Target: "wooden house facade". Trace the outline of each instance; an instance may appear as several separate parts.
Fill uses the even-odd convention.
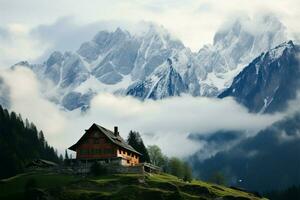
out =
[[[139,160],[141,154],[128,144],[120,135],[118,131],[118,127],[115,127],[113,132],[103,127],[96,124],[93,124],[89,129],[85,131],[85,133],[79,140],[76,144],[72,145],[69,149],[76,152],[76,159],[83,161],[103,161],[107,163],[114,162],[124,166],[134,166],[139,164]]]

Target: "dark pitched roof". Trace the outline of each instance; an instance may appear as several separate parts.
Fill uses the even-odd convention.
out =
[[[116,144],[116,145],[128,150],[137,154],[142,155],[142,154],[137,151],[124,140],[120,135],[116,136],[115,136],[114,132],[103,127],[94,123],[90,128],[95,127],[107,136],[107,137],[112,143]],[[87,131],[79,140],[77,143],[68,148],[69,149],[74,151],[76,150],[76,146],[86,137]]]
[[[28,167],[34,166],[38,167],[54,167],[58,166],[58,164],[54,162],[46,160],[40,159],[36,159],[32,161],[25,166]]]

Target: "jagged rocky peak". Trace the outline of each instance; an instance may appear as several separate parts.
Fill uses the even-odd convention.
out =
[[[282,42],[286,41],[286,28],[280,21],[276,16],[269,14],[271,15],[258,15],[252,18],[246,16],[242,16],[221,26],[214,36],[213,45],[222,48],[230,47],[235,42],[247,44],[247,41],[254,45],[258,45],[257,41],[253,41],[257,38],[264,39],[269,39],[269,41],[259,41],[264,45],[268,45],[264,48],[273,48]],[[242,38],[247,40],[241,40]],[[267,42],[269,43],[262,43]]]
[[[270,49],[287,40],[286,33],[286,29],[284,25],[278,20],[278,18],[272,15],[262,15],[256,17],[252,19],[248,17],[242,17],[237,19],[233,23],[222,28],[215,34],[214,41],[214,46],[217,50],[222,51],[223,54],[227,55],[230,60],[226,62],[230,65],[228,67],[232,69],[238,67],[239,64],[245,64],[249,62],[256,57],[262,52]]]
[[[213,45],[206,45],[200,49],[197,55],[198,64],[205,70],[202,70],[206,72],[205,76],[199,77],[201,84],[201,90],[203,95],[210,96],[214,94],[218,94],[229,87],[234,77],[249,63],[263,52],[272,48],[287,40],[286,29],[284,25],[273,15],[259,15],[252,18],[244,16],[223,25],[217,32],[214,37]],[[212,93],[208,91],[213,91]]]
[[[93,74],[100,82],[107,84],[116,84],[122,81],[124,76],[130,75],[132,80],[137,81],[145,80],[153,71],[170,57],[174,51],[183,49],[185,48],[181,42],[173,38],[163,27],[155,25],[151,23],[146,23],[143,28],[136,33],[132,34],[126,31],[119,29],[112,33],[113,37],[107,37],[107,32],[101,33],[101,39],[104,34],[105,36],[101,41],[106,44],[104,48],[99,48],[100,44],[93,42],[90,49],[88,47],[86,53],[91,57],[97,58],[97,62],[93,64]],[[118,42],[112,41],[113,39]]]
[[[253,112],[273,112],[282,111],[286,109],[289,101],[296,98],[297,92],[300,88],[300,82],[299,77],[300,75],[299,60],[298,56],[300,52],[300,48],[298,45],[294,45],[292,41],[285,42],[270,50],[262,54],[251,62],[239,75],[234,78],[232,85],[219,96],[221,98],[229,96],[235,97],[237,101],[243,104]]]
[[[158,45],[157,48],[162,49],[166,49],[171,48],[180,49],[185,48],[183,44],[180,40],[176,38],[172,35],[162,26],[157,25],[149,22],[147,28],[139,34],[138,33],[139,37],[143,38],[145,43],[147,41],[151,43],[155,43]]]
[[[273,49],[272,49],[268,52],[265,53],[266,56],[269,56],[270,60],[278,59],[281,56],[285,53],[291,53],[289,52],[295,50],[295,46],[292,40],[291,40],[287,42],[285,42],[279,45]]]
[[[172,59],[168,58],[166,62],[155,70],[145,81],[135,83],[130,86],[129,87],[126,92],[126,95],[130,95],[138,98],[143,100],[146,99],[154,99],[154,100],[166,98],[166,97],[179,96],[183,93],[186,93],[188,90],[188,88],[181,76],[172,65]]]
[[[101,31],[97,34],[95,36],[92,41],[93,41],[98,44],[98,45],[103,46],[105,45],[110,47],[120,42],[122,42],[127,39],[130,38],[130,34],[128,31],[122,30],[122,29],[118,27],[114,32],[102,31]]]
[[[145,23],[141,31],[137,31],[137,33],[131,33],[126,30],[119,28],[112,32],[106,31],[101,31],[95,35],[91,41],[86,42],[81,45],[77,53],[85,58],[89,62],[95,61],[100,55],[106,53],[112,49],[122,48],[122,46],[127,45],[127,49],[130,50],[134,47],[131,46],[138,46],[142,50],[147,48],[152,49],[158,50],[174,48],[184,48],[184,45],[177,39],[176,39],[169,34],[168,31],[161,26],[156,25],[152,23]],[[152,54],[148,50],[149,55]],[[139,51],[136,48],[135,51]]]
[[[85,42],[81,45],[77,52],[77,53],[82,56],[87,60],[85,61],[91,62],[95,60],[100,56],[98,55],[105,53],[116,46],[118,46],[128,40],[132,39],[130,33],[127,31],[120,29],[122,28],[117,28],[115,31],[111,32],[104,30],[97,33],[91,41]]]
[[[54,51],[49,57],[47,61],[46,62],[47,67],[49,67],[55,64],[57,64],[61,65],[61,64],[64,59],[64,55],[60,52],[58,51]]]
[[[240,33],[242,28],[241,19],[237,19],[231,24],[227,25],[223,25],[215,34],[213,40],[213,44],[214,46],[219,45],[221,45],[221,47],[228,47],[234,38],[239,36]]]
[[[28,61],[21,61],[17,63],[12,66],[14,68],[16,66],[29,66],[30,65]]]
[[[176,72],[177,73],[173,66],[173,62],[171,58],[167,58],[165,63],[157,68],[153,73],[153,75],[155,75],[159,77],[166,75],[168,76],[174,72]]]

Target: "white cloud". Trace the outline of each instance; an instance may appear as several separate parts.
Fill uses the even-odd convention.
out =
[[[67,122],[63,113],[55,105],[44,99],[40,93],[39,84],[33,72],[29,69],[21,67],[19,67],[14,70],[2,70],[0,74],[4,81],[4,83],[8,85],[9,89],[9,95],[11,103],[11,110],[15,111],[22,114],[25,117],[33,121],[38,127],[42,129],[49,134],[53,134],[60,133],[64,129]]]
[[[0,65],[6,68],[22,60],[32,60],[41,55],[48,47],[46,44],[41,44],[40,41],[33,38],[29,35],[30,29],[22,24],[9,24],[9,26],[2,28],[0,26],[0,54],[1,56],[0,61]]]
[[[0,14],[1,24],[7,25],[17,23],[33,28],[39,25],[52,24],[59,18],[66,16],[74,16],[79,24],[92,24],[98,21],[116,21],[137,22],[142,20],[147,21],[152,21],[165,27],[195,51],[207,43],[212,41],[214,33],[223,22],[230,17],[238,15],[242,13],[255,17],[260,12],[271,12],[277,15],[289,29],[291,35],[299,33],[300,27],[298,20],[300,16],[300,5],[298,0],[288,0],[284,1],[278,0],[228,0],[221,2],[218,0],[203,0],[199,1],[191,0],[184,1],[178,0],[143,0],[145,1],[129,0],[120,1],[116,0],[109,1],[101,0],[78,1],[68,0],[46,0],[42,1],[34,0],[21,1],[15,0],[0,0]],[[60,27],[57,32],[62,31],[63,27]],[[30,10],[34,10],[34,12],[27,12]]]
[[[58,50],[59,51],[76,51],[84,41],[88,41],[92,39],[96,34],[98,32],[102,30],[114,31],[117,27],[122,25],[122,22],[112,21],[104,21],[92,23],[84,24],[79,24],[75,21],[74,17],[68,16],[69,17],[58,18],[53,24],[45,25],[40,25],[32,29],[30,35],[31,37],[48,44],[50,51]]]
[[[34,75],[29,69],[22,68],[18,68],[12,71],[7,70],[1,73],[4,80],[10,89],[10,96],[12,103],[11,109],[22,114],[23,116],[28,118],[44,131],[49,143],[58,148],[61,152],[79,139],[87,128],[93,123],[97,123],[111,129],[118,124],[122,136],[125,138],[130,130],[138,130],[142,135],[146,144],[158,144],[166,154],[170,155],[185,156],[190,155],[200,149],[204,145],[188,139],[189,133],[206,134],[220,129],[225,130],[249,130],[256,131],[268,125],[282,117],[282,115],[269,115],[249,114],[246,109],[238,104],[232,98],[218,99],[212,99],[200,97],[195,98],[190,96],[176,97],[159,101],[148,101],[142,102],[131,97],[127,97],[115,96],[111,94],[99,94],[91,101],[91,108],[86,114],[79,111],[68,112],[60,109],[55,105],[42,97],[39,88],[39,84]]]

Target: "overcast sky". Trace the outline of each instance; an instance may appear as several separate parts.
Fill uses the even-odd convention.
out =
[[[0,0],[0,65],[4,66],[13,64],[20,60],[33,60],[46,54],[54,47],[60,50],[73,50],[77,48],[80,43],[91,38],[98,30],[105,29],[112,29],[119,25],[124,26],[138,22],[142,20],[149,21],[162,25],[176,37],[183,41],[185,45],[196,51],[204,44],[211,43],[214,34],[220,25],[231,18],[244,14],[251,16],[255,15],[259,12],[270,13],[275,13],[288,28],[291,35],[300,30],[300,23],[297,22],[300,17],[300,11],[299,0],[228,0],[224,1],[216,0],[135,0],[85,0],[87,1],[70,0]]]

